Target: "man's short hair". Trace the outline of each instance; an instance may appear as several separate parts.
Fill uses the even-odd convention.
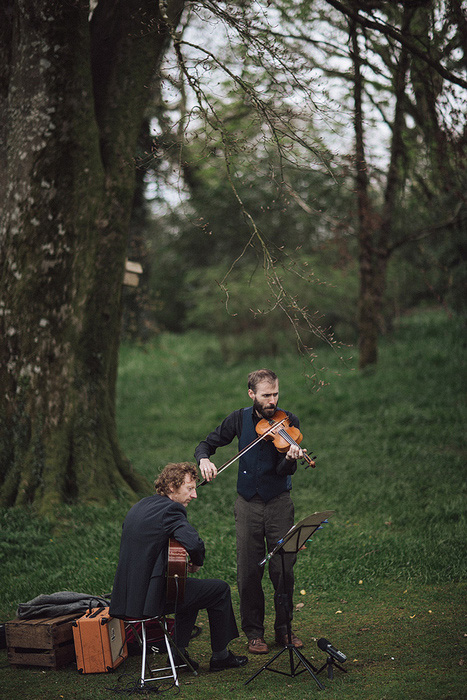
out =
[[[156,493],[162,495],[169,495],[172,490],[177,490],[185,481],[186,475],[190,476],[193,480],[197,481],[198,477],[196,466],[194,464],[187,462],[182,462],[180,463],[170,463],[166,465],[155,481],[154,485]]]
[[[255,392],[258,384],[262,381],[267,381],[273,383],[278,380],[277,376],[272,370],[266,369],[260,369],[250,373],[248,376],[248,388]]]

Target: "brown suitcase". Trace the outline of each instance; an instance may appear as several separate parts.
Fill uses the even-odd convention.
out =
[[[124,621],[109,616],[109,607],[103,608],[94,608],[73,623],[73,635],[78,671],[82,673],[101,673],[110,671],[117,667],[128,655],[125,637]]]

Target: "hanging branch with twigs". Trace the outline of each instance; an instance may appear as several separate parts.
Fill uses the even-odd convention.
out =
[[[299,350],[313,362],[313,351],[304,340],[303,328],[337,350],[337,344],[331,333],[320,327],[316,320],[316,315],[303,306],[289,293],[278,272],[278,262],[272,251],[272,246],[263,234],[239,193],[232,170],[232,147],[223,124],[212,101],[203,88],[200,80],[188,66],[183,49],[199,52],[203,57],[201,63],[206,60],[219,69],[240,89],[267,127],[278,156],[281,185],[293,193],[293,188],[285,181],[284,162],[291,162],[290,142],[310,153],[332,173],[324,153],[293,129],[289,113],[280,113],[271,101],[266,101],[254,86],[230,69],[228,65],[211,51],[184,38],[182,33],[171,28],[172,40],[180,71],[196,98],[196,107],[206,123],[219,137],[222,145],[225,170],[230,187],[250,231],[247,242],[222,279],[218,284],[225,296],[225,306],[228,314],[230,298],[228,280],[236,266],[250,248],[257,249],[261,257],[264,276],[272,296],[267,310],[251,309],[254,315],[270,313],[277,309],[283,313],[292,327]],[[250,27],[243,26],[237,17],[234,22],[234,28],[245,41],[247,37],[249,44],[255,44],[262,55],[272,52],[259,32],[255,33]],[[232,15],[227,16],[217,4],[207,3],[215,15],[232,25]],[[283,70],[288,72],[295,85],[308,92],[312,91],[300,84],[296,76],[280,57],[279,62]],[[309,277],[294,264],[293,273],[309,281]],[[161,2],[164,19],[171,25],[163,6],[167,3]],[[181,139],[179,146],[181,151],[183,147]]]

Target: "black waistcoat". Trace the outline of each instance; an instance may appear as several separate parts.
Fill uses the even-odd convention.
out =
[[[284,456],[277,451],[272,441],[263,439],[240,458],[237,486],[237,492],[248,501],[257,494],[266,502],[286,491],[291,489],[291,476],[280,476],[276,474],[276,465]],[[254,440],[257,436],[253,419],[253,407],[244,408],[241,437],[239,439],[239,449],[241,450]]]

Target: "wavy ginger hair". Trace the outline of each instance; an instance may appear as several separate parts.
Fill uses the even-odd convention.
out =
[[[193,480],[198,481],[198,476],[196,467],[194,464],[187,462],[183,462],[179,463],[168,463],[156,479],[154,483],[156,494],[168,496],[171,493],[171,489],[176,490],[185,482],[186,475],[189,475]]]

